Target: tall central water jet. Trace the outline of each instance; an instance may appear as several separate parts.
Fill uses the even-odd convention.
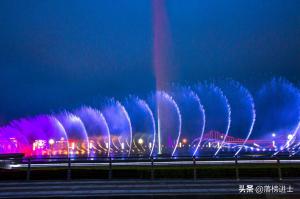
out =
[[[171,74],[173,70],[169,67],[171,63],[170,57],[171,46],[170,48],[171,41],[170,37],[169,28],[165,4],[165,0],[152,0],[153,10],[153,62],[155,74],[156,82],[156,86],[157,90],[161,90],[165,89],[165,86],[170,82]]]
[[[181,113],[177,104],[171,96],[164,91],[158,91],[150,96],[151,108],[156,113],[157,127],[157,149],[156,153],[160,155],[164,154],[172,156],[175,154],[179,141],[180,135],[181,135],[182,121]]]

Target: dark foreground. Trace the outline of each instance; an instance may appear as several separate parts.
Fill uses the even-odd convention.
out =
[[[300,159],[223,159],[219,158],[213,159],[186,159],[182,158],[174,159],[161,159],[130,160],[125,159],[118,160],[114,159],[104,160],[57,160],[53,159],[45,161],[36,160],[19,162],[13,159],[9,159],[2,161],[2,168],[0,168],[0,198],[101,198],[137,198],[141,199],[154,198],[181,198],[185,199],[202,198],[228,198],[232,199],[239,198],[247,199],[254,198],[282,198],[286,199],[291,198],[300,199]]]
[[[122,197],[137,198],[168,198],[166,197],[176,198],[248,198],[300,198],[300,179],[277,181],[269,179],[255,179],[251,180],[243,180],[239,181],[233,180],[173,180],[170,181],[166,180],[111,180],[101,180],[61,181],[32,181],[28,182],[24,181],[20,182],[0,182],[0,198],[83,198],[98,198],[102,197],[107,198],[118,198]],[[268,194],[249,193],[240,193],[239,186],[241,185],[269,185],[278,186],[282,185],[291,186],[293,189],[291,193],[272,193]]]

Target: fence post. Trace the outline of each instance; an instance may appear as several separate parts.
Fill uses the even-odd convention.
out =
[[[112,159],[110,155],[109,160],[109,172],[108,177],[110,181],[112,178]]]
[[[280,159],[278,157],[277,159],[278,173],[278,177],[279,181],[282,181],[282,172],[280,163]]]
[[[69,156],[68,161],[68,167],[67,176],[67,180],[71,180],[71,159]]]
[[[235,166],[236,180],[239,181],[240,180],[239,173],[238,162],[238,158],[239,157],[235,156]]]
[[[27,173],[27,177],[26,178],[28,182],[30,180],[31,172],[31,158],[28,158],[28,162]]]
[[[152,155],[151,157],[151,180],[155,179],[154,178],[154,160]]]
[[[193,158],[193,177],[195,181],[197,178],[196,164],[196,159],[194,155]]]

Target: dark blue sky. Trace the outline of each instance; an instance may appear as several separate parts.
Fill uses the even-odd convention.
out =
[[[48,0],[38,1],[0,0],[0,121],[4,122],[16,117],[49,112],[86,103],[98,96],[114,96],[121,97],[131,93],[144,94],[155,88],[155,74],[152,66],[153,28],[153,15],[152,2],[145,0],[120,0],[74,1]],[[300,74],[300,0],[252,0],[246,1],[234,0],[230,1],[170,0],[166,2],[167,15],[169,19],[169,32],[172,43],[170,51],[171,66],[170,79],[177,82],[195,82],[207,79],[228,77],[241,81],[251,89],[273,76],[283,76],[296,83]]]

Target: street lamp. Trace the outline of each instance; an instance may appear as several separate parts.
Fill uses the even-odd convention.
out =
[[[55,143],[54,139],[49,139],[50,151],[50,158],[51,158],[53,150],[53,144]]]
[[[139,139],[138,140],[138,144],[142,145],[144,142],[145,141],[141,138]]]

